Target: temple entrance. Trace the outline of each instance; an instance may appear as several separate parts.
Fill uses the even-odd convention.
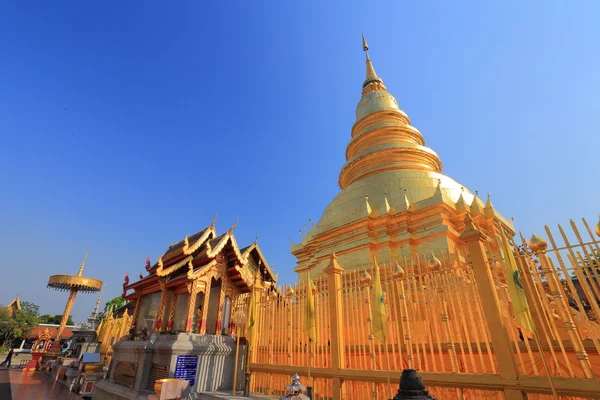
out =
[[[217,320],[220,307],[220,299],[221,289],[222,283],[220,279],[218,281],[213,278],[211,281],[211,284],[208,305],[209,303],[209,307],[207,315],[206,328],[206,333],[209,334],[215,335],[217,331]]]
[[[222,325],[221,334],[228,335],[229,333],[230,322],[231,306],[231,300],[229,296],[225,296],[224,299],[224,304],[221,306],[223,307],[222,314]]]
[[[203,313],[204,304],[205,298],[205,293],[201,292],[197,294],[195,302],[196,310],[194,311],[193,322],[193,328],[192,333],[201,333],[201,324]]]

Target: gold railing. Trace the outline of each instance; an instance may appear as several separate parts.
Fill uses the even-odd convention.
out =
[[[514,242],[503,238],[502,226],[494,227],[495,237],[485,236],[467,215],[463,242],[454,251],[400,258],[380,268],[387,318],[387,343],[382,343],[370,334],[373,283],[361,277],[366,272],[373,278],[373,271],[347,271],[332,267],[326,269],[327,274],[314,280],[317,338],[315,343],[309,344],[304,328],[306,297],[306,282],[280,288],[285,297],[273,296],[268,289],[255,288],[260,294],[250,368],[252,372],[251,391],[280,397],[290,375],[298,372],[305,381],[310,371],[315,399],[370,398],[393,398],[402,369],[414,368],[419,371],[432,394],[443,399],[564,399],[595,398],[600,395],[600,285],[600,243],[584,219],[586,240],[572,222],[569,235],[559,226],[562,243],[558,244],[548,227],[545,232],[549,247],[539,240]],[[524,293],[522,303],[517,307],[519,291]]]

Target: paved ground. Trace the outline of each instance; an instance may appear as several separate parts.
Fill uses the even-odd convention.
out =
[[[4,369],[0,371],[0,399],[7,400],[81,400],[81,398],[68,390],[65,386],[48,378],[43,372],[22,372],[19,370],[10,370]]]
[[[11,398],[11,393],[9,375],[9,371],[6,369],[2,369],[4,370],[0,370],[0,399],[5,399],[10,400]]]
[[[251,400],[271,400],[277,398],[265,396],[259,395],[252,395],[249,397],[244,397],[240,395],[235,396],[230,393],[216,392],[205,392],[207,393],[202,393],[198,395],[198,400],[246,400],[250,399]]]

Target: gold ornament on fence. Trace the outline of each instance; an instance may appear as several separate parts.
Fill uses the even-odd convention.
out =
[[[396,264],[394,268],[393,269],[393,277],[396,279],[400,279],[404,277],[405,273],[405,272],[400,265],[396,262]]]
[[[539,236],[534,233],[531,237],[528,244],[531,249],[535,252],[542,251],[546,250],[548,245],[546,241],[546,240]]]
[[[273,300],[276,300],[278,297],[278,295],[275,289],[272,289],[269,293],[269,298]]]
[[[436,257],[434,253],[433,254],[432,252],[431,257],[428,262],[428,265],[431,271],[438,271],[441,269],[442,265],[441,261]]]
[[[288,286],[286,290],[286,295],[288,298],[292,298],[295,294],[295,291],[292,286]]]
[[[368,286],[371,284],[372,280],[372,278],[369,273],[365,271],[361,276],[360,279],[360,285],[364,287]]]

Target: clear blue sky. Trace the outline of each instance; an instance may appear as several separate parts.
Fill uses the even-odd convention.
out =
[[[544,226],[584,216],[594,221],[600,195],[598,176],[600,65],[600,2],[539,1],[385,2],[276,1],[82,2],[3,2],[0,7],[0,244],[1,255],[0,303],[7,303],[16,295],[39,304],[43,313],[61,313],[68,296],[45,289],[49,274],[75,273],[86,248],[91,249],[85,273],[105,281],[105,300],[119,294],[125,271],[137,278],[147,256],[154,262],[170,244],[208,225],[218,210],[217,230],[225,231],[240,217],[236,235],[242,245],[251,243],[258,232],[260,245],[284,283],[293,280],[294,257],[289,253],[289,235],[298,241],[298,231],[311,218],[316,221],[338,190],[337,181],[364,77],[364,59],[360,39],[361,31],[367,35],[375,68],[429,144],[441,156],[446,173],[473,190],[492,194],[495,207],[507,216],[515,215],[517,227],[528,235]],[[79,321],[89,314],[97,297],[83,294],[77,299],[74,314]]]

